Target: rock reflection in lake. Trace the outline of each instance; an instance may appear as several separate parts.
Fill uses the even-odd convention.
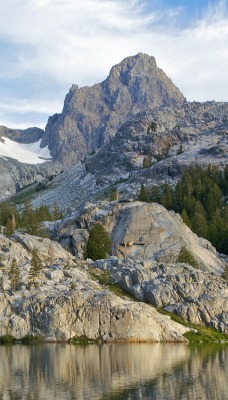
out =
[[[120,399],[129,400],[134,399],[170,400],[174,399],[183,400],[193,400],[197,399],[206,400],[224,399],[228,398],[228,389],[227,385],[228,367],[226,362],[228,354],[228,348],[222,346],[206,345],[191,347],[184,344],[116,344],[77,346],[62,344],[44,344],[33,346],[16,345],[12,346],[0,346],[0,398],[6,400],[69,400]]]

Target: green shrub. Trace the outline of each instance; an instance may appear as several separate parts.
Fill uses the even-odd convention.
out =
[[[186,263],[190,265],[195,268],[197,268],[199,267],[197,262],[191,252],[187,250],[188,249],[184,246],[182,246],[178,256],[177,262],[182,263]]]
[[[13,336],[9,335],[2,335],[4,336],[0,336],[0,344],[13,344],[15,342],[15,338]]]

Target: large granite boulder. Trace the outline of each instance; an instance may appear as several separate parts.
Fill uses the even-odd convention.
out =
[[[75,244],[75,238],[78,232],[91,229],[92,225],[96,222],[101,222],[111,236],[113,245],[112,254],[117,255],[119,259],[128,257],[150,259],[171,263],[177,260],[180,250],[184,246],[191,252],[198,264],[201,270],[212,272],[216,274],[221,275],[224,270],[224,261],[220,259],[214,247],[207,240],[200,238],[191,231],[184,223],[179,215],[172,211],[168,211],[161,205],[154,203],[143,203],[138,201],[125,203],[119,202],[102,202],[95,204],[87,204],[76,219],[68,221],[56,225],[56,239],[63,244],[67,237],[71,242],[71,251],[79,255],[77,248],[82,248],[86,243],[86,236],[76,237],[82,242]]]

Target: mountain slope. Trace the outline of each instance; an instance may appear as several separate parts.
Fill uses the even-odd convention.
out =
[[[47,185],[46,189],[33,199],[35,205],[39,207],[42,203],[51,204],[57,202],[64,210],[71,209],[76,209],[88,201],[96,200],[98,198],[109,198],[112,188],[117,188],[121,200],[132,198],[137,199],[142,184],[150,187],[155,184],[169,183],[175,184],[185,168],[191,165],[201,165],[206,167],[209,163],[216,165],[222,170],[228,161],[228,103],[222,103],[208,102],[206,103],[185,103],[184,105],[163,107],[139,114],[127,122],[117,131],[115,136],[99,150],[96,154],[88,156],[83,163],[79,163],[54,179]],[[147,130],[155,119],[157,124],[156,131]],[[178,152],[181,145],[183,152]]]

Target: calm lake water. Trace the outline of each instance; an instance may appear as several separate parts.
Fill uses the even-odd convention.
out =
[[[173,400],[228,400],[228,348],[221,345],[201,345],[192,347],[184,344],[116,344],[77,346],[62,344],[44,344],[42,345],[26,345],[0,346],[0,400],[7,400],[71,400],[118,399],[129,400],[134,399]]]

